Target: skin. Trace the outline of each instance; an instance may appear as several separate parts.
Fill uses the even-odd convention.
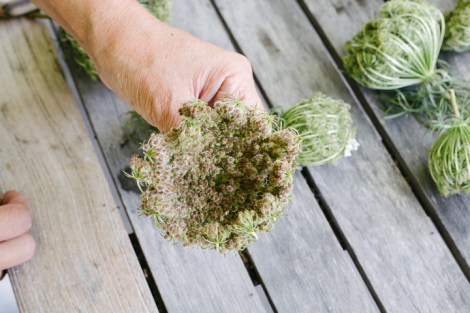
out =
[[[102,81],[137,111],[150,123],[164,131],[176,126],[180,119],[178,112],[180,105],[189,100],[200,99],[211,104],[221,98],[232,96],[240,98],[248,104],[257,105],[261,102],[256,90],[250,63],[245,57],[237,53],[224,50],[159,21],[134,0],[108,0],[104,1],[90,0],[36,0],[35,3],[62,25],[67,32],[74,36],[94,62]]]
[[[27,231],[31,228],[32,222],[27,200],[16,191],[7,191],[2,197],[0,204],[0,272],[10,267],[18,265],[28,260],[33,256],[35,249],[35,242],[33,238]]]
[[[200,99],[211,104],[219,99],[230,96],[239,98],[248,104],[256,106],[261,109],[261,102],[256,90],[250,62],[242,55],[224,50],[159,21],[134,0],[33,0],[34,3],[57,22],[77,40],[94,62],[102,81],[119,96],[127,102],[150,123],[165,132],[180,122],[178,111],[181,104],[189,100]],[[26,199],[13,190],[3,196],[0,208],[0,272],[4,269],[20,264],[31,258],[35,249],[34,239],[27,232],[31,225],[31,217]]]

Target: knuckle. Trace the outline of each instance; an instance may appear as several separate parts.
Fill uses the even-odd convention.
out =
[[[251,63],[247,57],[241,54],[237,54],[237,58],[239,63],[245,68],[251,70],[252,68],[252,67]]]

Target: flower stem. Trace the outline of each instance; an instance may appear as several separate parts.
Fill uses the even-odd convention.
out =
[[[453,111],[455,116],[459,118],[460,116],[460,112],[457,103],[455,91],[456,90],[452,89],[450,91],[451,102]]]
[[[27,18],[32,19],[49,19],[51,18],[47,15],[39,12],[31,12],[26,15]]]

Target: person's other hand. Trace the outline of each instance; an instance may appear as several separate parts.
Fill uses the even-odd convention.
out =
[[[256,90],[250,62],[242,55],[219,48],[182,31],[160,22],[140,7],[126,10],[132,23],[121,23],[115,18],[107,24],[109,32],[103,32],[104,39],[99,43],[90,43],[91,53],[102,81],[130,104],[150,123],[165,132],[180,122],[178,109],[184,102],[196,99],[200,99],[211,104],[218,100],[229,96],[238,98],[250,105],[256,105],[262,109],[261,102]],[[107,44],[99,48],[105,40]]]
[[[20,264],[28,260],[33,256],[35,249],[35,242],[33,238],[28,232],[32,224],[31,214],[30,213],[27,200],[16,191],[9,191],[4,194],[0,201],[0,277],[2,271],[6,269]]]

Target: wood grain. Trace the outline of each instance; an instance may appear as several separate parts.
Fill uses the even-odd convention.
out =
[[[361,147],[351,158],[343,160],[337,165],[309,169],[320,192],[331,210],[334,218],[364,270],[387,312],[468,312],[470,304],[470,286],[444,242],[418,202],[406,181],[400,173],[382,143],[380,137],[343,82],[324,45],[299,6],[279,0],[269,1],[237,1],[215,0],[216,3],[244,53],[250,58],[257,76],[273,105],[286,108],[318,90],[353,104],[352,112],[358,131],[358,136]],[[334,19],[329,31],[335,33],[352,27],[340,25],[338,20]],[[353,6],[356,1],[340,1],[334,3],[344,3],[343,7]],[[333,10],[318,7],[319,14],[326,15]],[[367,6],[367,1],[357,1],[363,6]]]
[[[13,284],[21,312],[158,312],[156,307],[93,149],[79,112],[58,65],[47,31],[42,24],[25,20],[0,21],[0,169],[0,190],[17,189],[26,195],[30,202],[34,223],[32,233],[37,242],[37,253],[31,261],[10,271]]]
[[[71,73],[101,147],[112,175],[117,185],[119,193],[162,297],[165,306],[168,312],[234,312],[265,312],[265,308],[258,295],[241,259],[238,255],[221,255],[215,252],[192,248],[184,248],[179,245],[175,245],[163,239],[151,220],[141,216],[137,210],[140,204],[140,196],[122,185],[122,172],[128,165],[131,156],[140,150],[137,144],[128,143],[123,145],[123,127],[126,122],[126,113],[131,109],[99,82],[91,81],[73,67]],[[199,6],[192,2],[173,1],[172,21],[191,21],[191,30],[204,29],[211,36],[212,40],[220,44],[229,42],[221,25],[208,27],[203,18],[205,10],[212,6]]]
[[[304,178],[298,172],[295,177],[296,181],[291,203],[286,217],[279,221],[273,231],[268,235],[261,237],[258,243],[249,248],[250,253],[258,271],[275,305],[279,312],[378,312],[378,309],[360,276],[347,251],[343,250],[334,235]]]

